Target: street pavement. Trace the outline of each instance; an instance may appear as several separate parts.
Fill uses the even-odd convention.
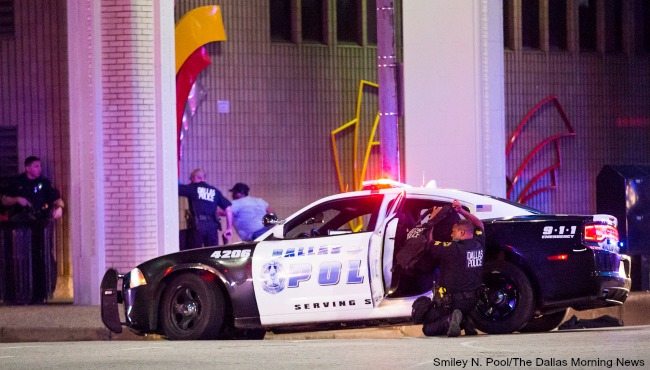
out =
[[[21,306],[0,306],[0,343],[108,340],[161,340],[160,335],[137,336],[125,328],[123,334],[114,334],[107,330],[101,321],[99,306],[84,306],[65,304],[51,304],[47,305]],[[280,334],[267,333],[266,340],[339,339],[379,339],[413,337],[422,337],[421,326],[407,325],[375,328],[336,330],[313,332],[304,332]],[[566,319],[574,315],[582,319],[589,319],[609,315],[622,320],[626,326],[643,325],[650,325],[650,292],[633,292],[624,305],[602,309],[577,312],[570,311]]]
[[[162,369],[188,368],[197,369],[298,369],[423,369],[438,368],[461,369],[470,368],[493,369],[646,369],[650,367],[650,326],[617,327],[619,328],[560,331],[538,334],[485,335],[453,338],[439,337],[408,337],[393,339],[377,339],[226,341],[206,341],[184,342],[161,341],[145,342],[123,341],[56,342],[0,344],[0,369],[113,369],[117,368]]]

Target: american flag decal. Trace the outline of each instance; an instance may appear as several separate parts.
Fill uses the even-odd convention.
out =
[[[486,205],[477,205],[477,212],[491,212],[492,210],[492,205],[488,205],[490,204]]]

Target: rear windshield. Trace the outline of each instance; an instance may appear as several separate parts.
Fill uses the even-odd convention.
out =
[[[483,196],[500,201],[521,209],[525,210],[534,214],[544,214],[544,212],[534,208],[506,199],[490,195],[483,194],[477,193],[473,193],[475,194]]]

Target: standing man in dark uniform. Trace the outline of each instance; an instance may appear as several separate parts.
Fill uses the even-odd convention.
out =
[[[477,334],[473,323],[468,314],[476,305],[478,301],[478,292],[482,284],[482,272],[485,244],[484,225],[477,217],[463,209],[458,201],[454,200],[451,207],[465,218],[454,225],[451,234],[452,242],[433,241],[430,233],[428,248],[433,259],[439,261],[440,275],[440,280],[435,289],[433,302],[427,297],[421,297],[413,304],[413,317],[416,322],[423,322],[423,333],[428,336],[442,335],[446,334],[451,337],[459,336],[463,326],[466,335],[473,335]],[[439,207],[432,212],[432,218],[440,211]]]
[[[15,253],[22,253],[21,260],[30,261],[26,270],[31,276],[29,285],[32,289],[30,303],[43,303],[51,298],[56,286],[57,274],[53,250],[51,220],[61,218],[63,214],[64,203],[60,196],[60,192],[54,188],[48,179],[42,176],[42,169],[40,159],[32,155],[24,160],[25,172],[13,178],[9,183],[6,195],[1,198],[4,206],[11,207],[8,220],[14,222],[14,227],[24,230],[31,229],[31,246],[20,244],[21,248],[17,249]]]
[[[189,240],[187,249],[198,248],[205,246],[214,246],[218,245],[218,234],[220,226],[217,214],[217,206],[226,212],[226,229],[223,233],[224,239],[227,243],[232,236],[232,225],[233,215],[230,202],[225,198],[219,190],[208,184],[204,180],[204,172],[200,169],[195,169],[190,176],[191,183],[187,185],[179,184],[179,195],[187,197],[189,202],[189,207],[191,215],[188,226],[188,233]]]

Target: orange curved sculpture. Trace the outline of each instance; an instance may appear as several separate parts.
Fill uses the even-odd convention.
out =
[[[219,6],[214,5],[196,8],[184,15],[175,27],[175,39],[176,51],[175,55],[176,73],[177,153],[177,159],[180,163],[181,153],[181,134],[184,110],[190,91],[198,76],[211,62],[204,45],[210,42],[225,41],[226,36]]]

